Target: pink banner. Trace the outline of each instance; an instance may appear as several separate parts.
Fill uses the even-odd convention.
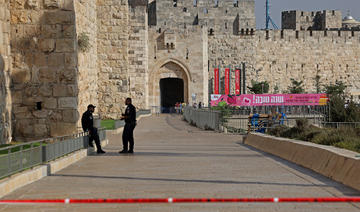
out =
[[[219,94],[219,70],[220,69],[216,68],[214,70],[214,92],[215,94]]]
[[[227,68],[225,70],[225,78],[224,76],[225,84],[224,82],[225,86],[225,93],[227,96],[230,92],[230,70],[231,69]]]
[[[238,95],[240,94],[240,70],[238,69],[236,70],[235,71],[235,94]]]
[[[231,106],[283,106],[309,105],[313,106],[318,105],[326,105],[328,101],[328,98],[326,94],[256,94],[234,95],[220,95],[212,94],[211,97],[211,106],[217,106],[220,102],[224,102]]]

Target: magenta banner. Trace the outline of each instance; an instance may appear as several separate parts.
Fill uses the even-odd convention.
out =
[[[224,95],[212,94],[211,97],[211,106],[217,106],[220,102],[224,102],[232,106],[280,106],[284,105],[285,106],[308,105],[312,106],[319,105],[326,105],[328,100],[327,94],[255,94],[233,95]]]

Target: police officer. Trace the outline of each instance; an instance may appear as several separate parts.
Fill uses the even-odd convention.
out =
[[[123,150],[119,152],[120,154],[127,153],[134,153],[134,141],[133,132],[136,125],[136,108],[132,105],[132,101],[131,98],[127,98],[125,102],[125,103],[127,106],[127,107],[124,114],[122,114],[121,120],[125,120],[125,124],[122,137],[123,141]],[[128,143],[130,143],[129,148],[128,150]]]
[[[98,129],[93,126],[93,117],[92,113],[94,112],[96,106],[95,106],[91,104],[87,106],[87,111],[83,113],[81,121],[82,121],[82,127],[84,131],[85,132],[89,132],[90,137],[89,138],[89,146],[93,147],[93,140],[95,140],[95,142],[97,149],[97,153],[100,154],[105,153],[105,151],[103,151],[101,147],[100,142],[99,136],[97,131]]]

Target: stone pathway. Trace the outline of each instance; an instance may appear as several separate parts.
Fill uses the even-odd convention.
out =
[[[105,148],[106,154],[90,156],[53,175],[19,189],[2,199],[83,198],[203,198],[209,197],[220,198],[263,197],[298,197],[347,196],[360,196],[360,192],[353,190],[319,175],[311,171],[241,144],[241,136],[227,135],[206,131],[202,131],[189,125],[182,121],[180,116],[172,115],[161,115],[141,119],[135,131],[135,155],[121,155],[117,153],[121,148],[121,135],[109,136],[110,144]],[[54,204],[0,205],[0,211],[133,211],[182,211],[186,212],[197,211],[211,212],[234,211],[326,211],[352,212],[360,210],[360,204],[340,203],[333,204],[317,203],[310,204],[304,203],[269,204],[263,203],[212,203],[208,204],[81,204]]]

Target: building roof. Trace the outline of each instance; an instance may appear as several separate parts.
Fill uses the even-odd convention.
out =
[[[353,18],[352,16],[348,15],[346,16],[345,16],[342,22],[344,24],[360,24],[360,22]]]

